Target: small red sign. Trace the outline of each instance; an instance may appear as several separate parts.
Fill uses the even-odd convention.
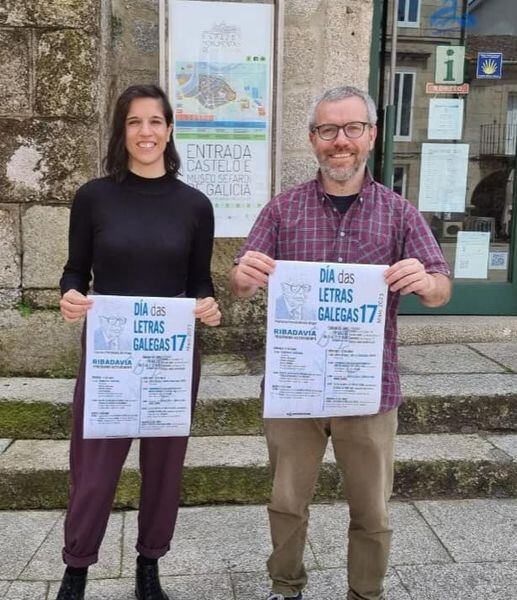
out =
[[[468,83],[466,83],[459,85],[450,85],[444,84],[426,83],[426,94],[469,94],[470,87]]]

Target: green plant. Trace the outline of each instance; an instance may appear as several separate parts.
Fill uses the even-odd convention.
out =
[[[33,308],[28,304],[22,301],[17,304],[17,308],[20,313],[23,317],[28,317],[32,314],[33,310]]]

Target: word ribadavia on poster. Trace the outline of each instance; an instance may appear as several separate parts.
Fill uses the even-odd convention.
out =
[[[243,237],[247,234],[258,213],[270,197],[271,106],[273,4],[256,3],[214,2],[200,0],[170,0],[170,53],[169,58],[170,94],[174,107],[175,118],[174,137],[182,163],[181,175],[184,181],[206,194],[213,203],[215,215],[215,234],[220,237]]]
[[[151,298],[93,295],[93,306],[88,312],[86,330],[86,354],[84,432],[84,438],[167,436],[187,436],[190,429],[192,366],[194,335],[194,299],[180,298]]]
[[[264,417],[318,417],[376,413],[379,409],[382,380],[382,363],[387,292],[384,275],[387,266],[287,261],[277,261],[274,273],[269,279]]]

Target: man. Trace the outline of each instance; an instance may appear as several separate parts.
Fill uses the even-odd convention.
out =
[[[100,327],[94,330],[94,351],[104,351],[108,350],[117,351],[127,351],[131,350],[131,345],[129,340],[122,335],[126,322],[126,318],[118,316],[106,316],[102,315],[99,317],[100,323]]]
[[[308,283],[281,282],[282,294],[276,299],[275,308],[275,316],[277,320],[316,321],[316,313],[313,307],[306,305],[307,297],[311,287]]]
[[[273,585],[269,600],[301,599],[307,577],[302,560],[308,519],[308,509],[327,442],[331,437],[338,466],[343,473],[350,516],[348,555],[348,600],[379,600],[384,598],[383,583],[387,568],[391,536],[387,504],[393,485],[393,449],[397,423],[397,408],[401,402],[396,352],[396,316],[400,295],[415,293],[426,307],[441,306],[449,300],[451,288],[448,267],[432,234],[418,210],[392,191],[372,180],[365,162],[377,136],[375,104],[366,93],[350,86],[328,90],[315,101],[309,124],[309,138],[320,167],[317,178],[281,193],[266,205],[257,219],[231,273],[231,287],[237,296],[249,297],[266,284],[275,266],[274,259],[390,265],[384,274],[389,290],[386,319],[381,402],[377,415],[310,419],[265,419],[265,431],[273,474],[272,496],[268,508],[273,546],[268,566]]]

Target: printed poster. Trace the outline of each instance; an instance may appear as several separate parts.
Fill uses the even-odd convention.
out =
[[[459,231],[457,239],[454,274],[454,278],[488,279],[488,269],[490,238],[490,232]]]
[[[212,202],[215,210],[215,234],[219,237],[246,237],[260,210],[269,199],[271,174],[271,110],[272,52],[273,4],[176,0],[171,2],[170,93],[175,115],[174,137],[182,162],[181,174],[184,181],[206,194]]]
[[[434,140],[439,139],[459,140],[462,136],[463,121],[464,103],[463,99],[435,98],[430,100],[428,125],[428,139]]]
[[[273,418],[300,418],[376,414],[380,406],[387,288],[383,276],[387,266],[285,261],[276,261],[275,272],[269,277],[264,417]]]
[[[161,298],[94,295],[92,308],[88,311],[86,329],[86,365],[84,427],[84,438],[91,438],[188,436],[190,431],[192,366],[194,337],[194,316],[195,300],[184,298]]]
[[[465,209],[469,147],[469,144],[457,144],[423,143],[422,148],[422,153],[418,207],[421,212],[451,212],[462,213]]]

